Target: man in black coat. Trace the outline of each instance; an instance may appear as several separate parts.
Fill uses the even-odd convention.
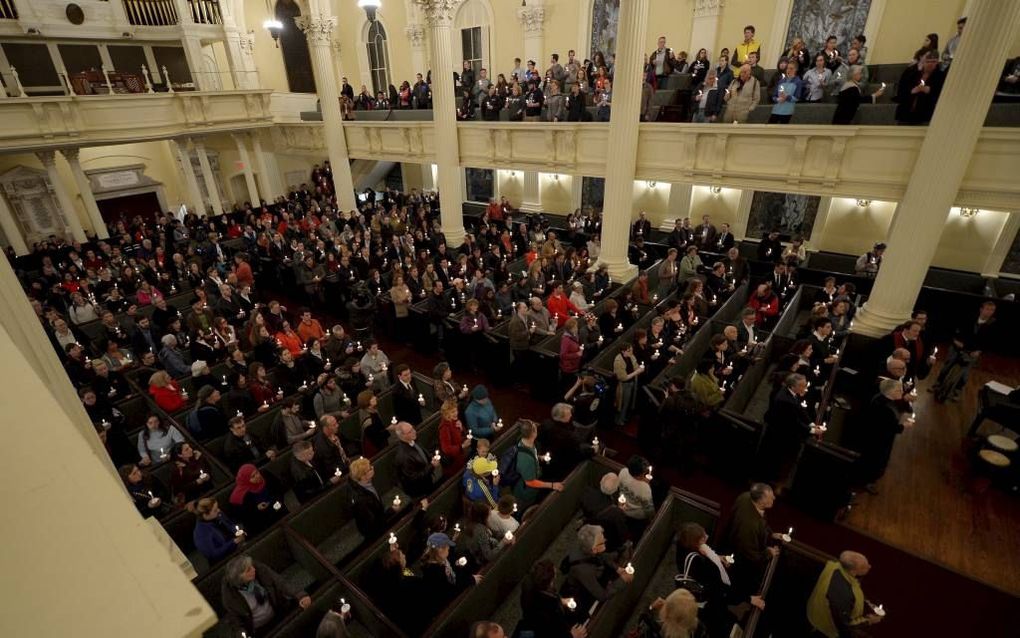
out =
[[[753,594],[759,590],[763,574],[769,560],[778,553],[779,549],[771,544],[782,535],[774,534],[765,519],[766,512],[774,505],[775,495],[771,487],[764,483],[755,483],[735,500],[721,537],[720,550],[732,553],[736,559],[730,572],[733,590],[736,595]]]
[[[311,442],[304,440],[295,442],[293,448],[293,454],[289,469],[293,483],[293,490],[299,502],[303,505],[313,498],[341,480],[341,476],[335,474],[324,476],[317,470],[313,462],[314,456],[314,449]]]
[[[221,597],[225,620],[237,630],[251,636],[255,635],[255,631],[270,624],[273,619],[280,619],[287,615],[295,601],[302,610],[308,608],[312,602],[310,596],[302,590],[295,590],[272,569],[246,555],[241,555],[232,559],[227,565],[221,585]]]
[[[229,430],[224,441],[223,450],[223,458],[231,469],[236,472],[242,465],[251,463],[258,465],[275,457],[275,450],[264,448],[247,430],[244,416],[234,416],[229,421]]]
[[[763,479],[775,481],[777,493],[781,493],[793,470],[802,445],[807,437],[816,431],[804,397],[807,392],[807,380],[802,374],[792,373],[786,377],[783,386],[773,397],[764,418],[766,427],[762,440],[758,458],[759,472]]]
[[[372,482],[374,475],[374,469],[368,459],[360,458],[352,462],[350,479],[348,483],[348,496],[351,509],[358,531],[366,541],[374,539],[381,535],[395,517],[399,515],[404,504],[390,504],[384,506],[381,496]]]
[[[432,492],[435,488],[441,475],[440,460],[426,452],[416,441],[417,432],[408,422],[399,422],[394,429],[399,441],[397,445],[395,462],[399,479],[404,492],[413,497],[422,497]]]
[[[421,422],[422,418],[418,392],[415,386],[411,369],[407,364],[398,364],[394,369],[394,376],[396,380],[392,387],[393,393],[394,414],[399,421],[405,421],[416,426]]]
[[[339,424],[336,418],[331,415],[325,415],[319,421],[319,429],[311,440],[314,451],[314,462],[316,469],[321,476],[335,476],[338,469],[342,473],[347,472],[349,468],[349,459],[343,448],[338,434]]]
[[[594,451],[590,441],[583,440],[576,434],[573,423],[573,406],[567,403],[556,403],[551,411],[551,418],[544,421],[539,429],[538,447],[551,455],[551,459],[541,474],[549,480],[557,481],[564,479],[576,467],[586,459],[591,457]]]
[[[875,484],[883,475],[889,462],[896,436],[914,424],[912,413],[903,411],[903,385],[899,380],[884,378],[879,382],[879,393],[872,398],[857,426],[857,448],[860,453],[858,464],[859,471],[858,478],[870,494],[878,494]]]

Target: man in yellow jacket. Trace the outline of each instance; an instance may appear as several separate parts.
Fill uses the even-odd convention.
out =
[[[808,620],[815,630],[815,635],[831,638],[850,638],[859,635],[858,631],[861,626],[878,623],[885,614],[881,607],[873,607],[869,614],[864,612],[866,603],[859,579],[870,571],[870,564],[864,555],[851,551],[842,551],[838,561],[827,561],[808,601],[807,612]]]

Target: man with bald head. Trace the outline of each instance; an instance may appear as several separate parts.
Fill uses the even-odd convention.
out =
[[[808,601],[807,612],[809,622],[815,630],[815,635],[831,638],[839,638],[858,635],[857,628],[878,623],[884,615],[884,611],[879,613],[866,602],[859,579],[868,573],[871,567],[866,557],[862,554],[852,551],[842,551],[837,561],[828,561],[823,569]]]
[[[397,446],[396,461],[397,474],[404,492],[413,497],[424,497],[431,493],[437,485],[441,476],[440,460],[417,443],[417,432],[410,423],[403,421],[394,425],[394,431],[399,441]]]
[[[883,378],[879,383],[879,393],[873,397],[857,424],[856,433],[856,448],[861,454],[858,462],[859,474],[858,479],[869,493],[877,496],[878,492],[875,484],[883,475],[889,462],[896,436],[914,424],[914,416],[909,404],[904,402],[903,384],[897,379]]]

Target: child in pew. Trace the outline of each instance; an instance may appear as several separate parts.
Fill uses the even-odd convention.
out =
[[[500,498],[495,509],[491,510],[488,516],[487,525],[497,538],[504,537],[507,532],[516,533],[521,524],[512,516],[518,509],[515,499],[512,495],[508,494]]]
[[[463,531],[458,541],[461,545],[461,552],[479,569],[493,560],[498,552],[510,547],[516,542],[512,532],[497,536],[488,528],[487,523],[491,509],[487,502],[475,501],[468,510]]]

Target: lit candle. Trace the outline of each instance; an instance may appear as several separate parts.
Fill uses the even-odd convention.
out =
[[[400,495],[395,495],[393,499],[393,505],[395,508],[399,508],[401,504],[401,500],[399,496]]]
[[[880,604],[872,608],[875,614],[876,615],[880,617],[884,617],[886,614],[882,604]]]
[[[504,426],[504,424],[502,418],[499,418],[494,426],[496,430],[501,430]]]
[[[653,466],[649,464],[645,478],[650,481],[653,477]]]
[[[398,540],[395,534],[391,532],[388,539],[388,543],[391,547],[397,544]]]
[[[567,600],[566,598],[566,605],[568,609],[572,611],[576,609],[577,605],[576,601],[572,598],[568,598]]]
[[[303,382],[299,389],[302,391],[303,391],[307,390],[308,386],[307,381],[303,381]]]
[[[269,407],[267,399],[266,401],[265,399],[261,407],[267,408]]]
[[[540,458],[546,463],[547,463],[551,462],[551,455],[548,451]]]
[[[498,480],[499,474],[498,468],[491,471],[492,478],[494,481]]]
[[[604,341],[604,337],[601,335],[598,337],[597,344],[601,346],[602,345]]]
[[[341,613],[345,615],[350,613],[351,609],[351,605],[347,603],[344,598],[340,598],[341,606]]]
[[[205,469],[200,469],[199,477],[199,481],[203,481],[207,479],[209,476],[204,470]]]
[[[470,432],[468,432],[466,436],[466,439],[469,441],[473,440],[473,434]]]
[[[461,532],[461,528],[459,524],[460,523],[455,523],[454,528],[454,532],[455,534],[459,534]]]
[[[457,566],[462,567],[466,566],[467,564],[467,558],[465,557],[460,557],[456,562]]]
[[[398,423],[398,420],[396,416],[393,416],[391,419],[391,425],[395,425],[394,426]]]
[[[787,533],[783,534],[782,537],[785,542],[790,542],[792,537],[793,531],[793,527],[790,527]]]
[[[279,511],[282,507],[282,503],[278,501],[275,501],[272,506],[275,511]]]
[[[465,383],[463,386],[462,384],[462,393],[467,393],[468,391],[468,387]]]
[[[514,505],[513,506],[512,511],[513,513],[517,513],[518,511],[518,506],[516,502],[512,504]]]
[[[222,384],[223,386],[227,386],[228,384],[226,375],[222,375]]]
[[[235,525],[235,536],[238,537],[242,536],[246,533],[237,525]]]
[[[635,572],[635,570],[632,564],[633,563],[628,562],[624,569],[625,573],[629,575],[633,575]]]
[[[727,562],[731,564],[731,565],[735,563],[735,556],[732,554],[728,555],[723,556],[723,557]]]
[[[597,449],[598,448],[600,443],[598,438],[599,437],[595,436],[592,441],[592,446]]]
[[[335,470],[334,475],[335,477],[339,478],[342,476],[342,472],[340,468],[338,466]]]

